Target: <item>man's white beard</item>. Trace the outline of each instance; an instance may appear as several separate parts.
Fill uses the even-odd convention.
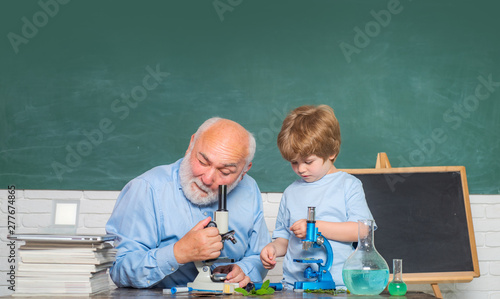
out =
[[[191,154],[191,149],[186,155],[181,163],[179,170],[180,183],[184,194],[186,198],[194,204],[202,206],[210,205],[218,201],[218,193],[213,191],[209,188],[205,186],[199,178],[194,176],[190,167],[189,158]],[[235,188],[240,181],[244,173],[243,170],[236,181],[228,187],[228,194]],[[198,187],[192,185],[196,184]],[[204,190],[205,192],[201,191],[200,189]]]

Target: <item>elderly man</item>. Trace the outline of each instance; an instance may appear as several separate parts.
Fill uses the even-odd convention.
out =
[[[184,157],[173,164],[156,167],[129,182],[123,189],[118,198],[112,214],[106,226],[107,232],[118,236],[115,245],[118,250],[116,261],[110,271],[111,277],[117,286],[141,288],[155,287],[166,288],[177,286],[184,286],[195,279],[198,273],[193,262],[217,258],[221,256],[234,259],[235,263],[224,267],[223,273],[227,273],[226,282],[239,283],[241,288],[251,281],[262,281],[267,273],[260,261],[259,255],[262,248],[271,241],[263,216],[262,201],[260,191],[255,181],[246,173],[251,167],[256,145],[254,137],[240,125],[230,120],[218,118],[211,118],[204,123],[192,137],[188,148]],[[206,227],[218,205],[218,185],[228,185],[227,208],[229,212],[229,229],[235,231],[236,244],[227,243],[224,247],[216,227]]]

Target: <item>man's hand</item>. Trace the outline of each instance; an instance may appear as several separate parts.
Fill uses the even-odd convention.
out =
[[[276,264],[276,249],[273,243],[269,243],[269,244],[265,246],[262,250],[260,254],[260,258],[264,268],[269,270],[274,268]]]
[[[305,219],[301,219],[297,221],[290,227],[290,230],[294,233],[296,237],[300,239],[304,239],[306,237],[307,233],[307,220]]]
[[[232,264],[230,265],[220,266],[215,268],[212,273],[227,273],[227,276],[225,281],[223,282],[230,283],[239,283],[239,287],[244,288],[251,280],[243,271],[237,264]]]
[[[218,229],[215,227],[204,228],[211,221],[211,217],[208,217],[197,224],[182,238],[174,244],[174,255],[178,263],[183,264],[190,262],[214,259],[219,256],[223,247]]]

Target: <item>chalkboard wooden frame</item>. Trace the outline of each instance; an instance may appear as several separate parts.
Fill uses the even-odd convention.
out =
[[[455,283],[470,282],[474,278],[480,276],[474,232],[468,190],[465,168],[464,166],[415,167],[395,168],[391,168],[387,158],[379,154],[377,162],[377,168],[369,169],[343,169],[341,170],[358,177],[363,181],[363,175],[382,175],[389,184],[404,186],[404,184],[410,181],[412,177],[422,176],[431,178],[433,174],[452,174],[455,176],[460,175],[458,181],[461,186],[461,198],[455,198],[456,201],[463,201],[462,211],[466,221],[466,229],[468,234],[468,238],[463,235],[463,245],[470,249],[470,260],[465,263],[469,263],[464,271],[437,271],[413,273],[404,269],[410,269],[407,261],[403,260],[403,279],[406,283],[413,284],[431,284],[437,298],[443,298],[437,283]],[[366,189],[383,189],[383,187],[371,186],[367,186],[363,183],[367,200],[375,220],[379,226],[378,230],[382,230],[380,226],[386,219],[377,218],[378,211],[370,197],[373,192]],[[376,247],[379,252],[383,251],[383,247],[399,246],[395,244],[377,244],[377,231],[375,234],[375,241]],[[405,241],[410,240],[414,240],[415,244],[421,240],[420,236],[410,236]],[[447,227],[435,227],[437,231],[448,233]],[[431,262],[424,255],[418,262],[420,263]],[[392,271],[392,259],[390,261],[386,256],[386,259]],[[394,223],[395,227],[400,223]],[[393,213],[400,211],[390,211]],[[390,197],[391,193],[386,195]],[[442,217],[435,217],[439,219]],[[395,256],[393,258],[399,258]]]

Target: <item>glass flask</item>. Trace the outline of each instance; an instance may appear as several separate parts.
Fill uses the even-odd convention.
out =
[[[389,269],[388,265],[382,256],[376,251],[374,244],[374,220],[358,220],[358,245],[355,251],[349,257],[344,264],[342,274],[345,285],[352,294],[359,295],[379,295],[385,288],[389,280]]]
[[[395,296],[403,296],[407,293],[407,288],[406,284],[403,280],[402,275],[402,259],[393,259],[393,279],[389,284],[388,288],[390,295]]]

